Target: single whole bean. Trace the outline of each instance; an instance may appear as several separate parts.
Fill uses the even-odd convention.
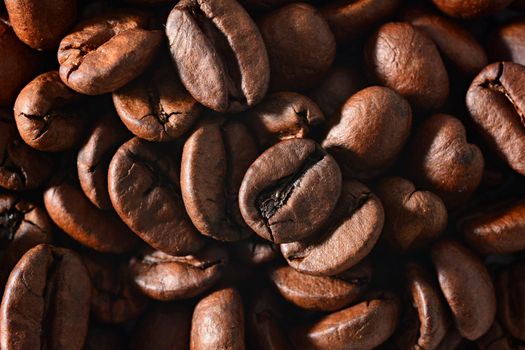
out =
[[[494,32],[491,35],[489,42],[489,52],[493,61],[511,61],[525,66],[525,20],[522,18],[517,18],[502,24],[496,28]]]

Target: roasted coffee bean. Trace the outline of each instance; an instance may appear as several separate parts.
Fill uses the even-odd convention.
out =
[[[498,321],[495,321],[491,328],[483,336],[476,340],[477,349],[482,350],[522,350],[524,345],[520,347],[517,343],[515,346],[511,337],[505,332],[501,326]]]
[[[130,344],[130,350],[148,350],[152,349],[161,350],[189,350],[189,341],[191,326],[191,311],[187,306],[180,304],[170,304],[162,303],[154,306],[138,321],[133,331],[133,335]]]
[[[182,154],[181,173],[181,188],[182,196],[186,210],[196,228],[204,235],[223,241],[237,241],[249,236],[252,232],[243,220],[239,207],[238,200],[239,187],[248,168],[257,157],[258,153],[255,141],[243,124],[227,119],[207,120],[196,128],[186,141]]]
[[[431,190],[439,196],[449,208],[457,208],[465,203],[479,185],[482,179],[484,164],[484,159],[480,150],[476,145],[468,143],[466,138],[465,129],[461,121],[451,115],[443,114],[436,114],[424,120],[414,132],[414,136],[408,150],[409,159],[408,170],[411,178],[422,188]]]
[[[383,20],[390,16],[401,4],[401,0],[359,0],[355,1],[347,0],[330,2],[320,8],[320,12],[327,21],[335,35],[338,42],[344,43],[356,38],[366,33]]]
[[[46,209],[50,216],[57,226],[74,239],[84,245],[99,252],[110,253],[122,253],[130,251],[137,245],[138,241],[136,237],[119,219],[113,212],[103,211],[94,206],[83,193],[79,187],[65,179],[56,180],[44,193],[44,202]]]
[[[152,298],[163,301],[179,299],[190,298],[202,293],[210,288],[220,280],[224,273],[225,267],[228,262],[228,254],[224,249],[214,246],[209,246],[194,255],[180,256],[172,256],[159,251],[152,251],[131,260],[130,265],[133,280],[137,286],[143,293]]]
[[[511,61],[525,66],[525,20],[522,18],[518,18],[507,22],[496,28],[492,34],[488,46],[490,55],[493,61]]]
[[[190,94],[183,87],[170,62],[160,65],[151,72],[147,72],[140,78],[113,93],[113,101],[116,109],[122,121],[131,132],[141,138],[154,142],[161,142],[174,140],[187,132],[201,114],[202,108]]]
[[[244,110],[258,103],[265,95],[270,77],[268,56],[259,30],[248,14],[236,0],[181,0],[174,8],[168,18],[166,25],[166,33],[169,40],[171,54],[179,72],[182,82],[193,97],[200,103],[209,108],[220,112]]]
[[[340,199],[332,215],[325,226],[319,232],[320,236],[297,242],[281,244],[281,251],[286,259],[290,266],[302,272],[315,275],[330,276],[344,272],[354,266],[366,257],[370,252],[379,238],[383,228],[384,218],[383,208],[379,199],[364,185],[358,182],[348,180],[343,183]]]
[[[132,13],[112,13],[107,15],[90,19],[78,24],[71,33],[61,40],[58,52],[58,60],[60,64],[60,77],[67,86],[74,90],[87,95],[97,95],[115,91],[140,75],[156,55],[162,41],[162,31],[145,29],[147,20],[144,16]]]
[[[269,273],[270,278],[283,298],[300,307],[306,309],[311,310],[334,311],[348,306],[357,300],[366,290],[370,281],[370,276],[366,275],[346,281],[336,277],[318,276],[314,276],[299,272],[292,268],[287,266],[273,268]]]
[[[390,177],[381,180],[374,190],[384,207],[385,213],[385,222],[383,231],[383,235],[393,249],[399,252],[413,251],[421,248],[437,239],[446,228],[448,217],[446,208],[443,202],[438,196],[431,192],[427,191],[417,191],[413,184],[409,181],[398,177]]]
[[[112,113],[102,114],[93,127],[89,136],[79,151],[77,159],[77,168],[80,185],[84,193],[93,204],[100,209],[107,210],[112,209],[108,191],[108,180],[107,175],[110,161],[115,152],[130,136],[114,114]]]
[[[268,149],[251,165],[244,177],[239,193],[239,204],[242,215],[247,224],[260,236],[275,243],[282,243],[291,242],[306,238],[314,234],[328,218],[335,207],[341,191],[341,173],[335,160],[313,141],[308,139],[289,139],[281,142]]]
[[[88,328],[90,295],[91,289],[90,281],[86,270],[80,258],[73,252],[67,249],[41,244],[26,252],[10,275],[2,301],[0,309],[0,343],[2,349],[82,349]]]
[[[77,0],[6,0],[5,3],[13,29],[20,40],[31,47],[38,50],[50,50],[55,49],[61,39],[74,23],[76,16],[77,4]]]
[[[397,324],[400,312],[400,304],[397,297],[389,293],[380,293],[379,295],[355,305],[328,315],[313,323],[298,327],[293,330],[291,335],[294,345],[299,349],[339,350],[348,349],[372,349],[386,341],[393,333]]]
[[[267,96],[261,103],[248,112],[247,122],[257,139],[258,143],[264,147],[268,147],[282,140],[293,138],[301,138],[308,137],[312,129],[324,122],[324,115],[316,104],[306,96],[292,92],[278,92]]]
[[[463,218],[459,225],[467,242],[476,250],[483,254],[509,254],[525,250],[525,238],[523,234],[525,227],[525,203],[521,202],[511,204],[509,203],[502,203],[492,206]]]
[[[23,88],[16,100],[14,108],[16,124],[21,137],[30,146],[41,151],[56,152],[68,150],[78,144],[84,131],[87,120],[87,114],[82,105],[84,101],[82,96],[69,88],[61,81],[58,72],[52,71],[40,75]]]
[[[382,25],[368,40],[365,51],[365,62],[370,75],[380,84],[389,87],[407,99],[416,109],[433,109],[441,107],[445,102],[449,93],[449,82],[448,75],[438,50],[433,41],[420,29],[404,22],[392,22]]]
[[[336,48],[335,38],[326,21],[316,10],[313,6],[303,3],[294,3],[278,9],[261,18],[258,23],[268,52],[271,72],[270,87],[271,91],[299,91],[308,89],[317,85],[330,68],[335,58]]]
[[[130,276],[130,272],[127,265],[124,261],[116,261],[106,256],[94,253],[83,253],[82,259],[91,280],[92,287],[91,300],[91,312],[101,322],[113,324],[121,323],[138,317],[146,307],[146,301],[144,297],[135,287],[132,283]]]
[[[153,247],[172,255],[194,253],[203,246],[204,242],[193,226],[185,211],[180,192],[180,185],[177,167],[173,156],[164,152],[155,145],[134,137],[120,147],[111,161],[108,173],[108,186],[110,198],[114,208],[121,218],[136,234]]]
[[[50,177],[52,169],[53,163],[52,159],[44,153],[36,151],[23,142],[19,135],[12,113],[0,108],[0,187],[10,190],[18,191],[34,189],[41,186]]]
[[[509,5],[514,0],[431,0],[441,11],[450,16],[467,19],[487,16],[493,14]]]
[[[470,251],[457,242],[449,240],[443,240],[433,245],[431,255],[437,275],[440,287],[450,308],[457,329],[462,336],[470,340],[475,340],[484,334],[490,327],[495,319],[496,309],[496,298],[494,288],[489,274],[481,260]]]
[[[525,260],[521,260],[512,264],[499,275],[497,282],[498,308],[498,315],[501,323],[512,336],[525,342]]]
[[[50,243],[52,238],[52,232],[51,222],[45,211],[35,204],[8,194],[0,194],[0,267],[0,288],[4,287],[10,272],[25,252],[37,245],[43,243]]]
[[[523,113],[525,101],[522,86],[525,79],[525,67],[511,62],[501,62],[491,64],[483,69],[471,84],[466,97],[466,103],[472,119],[484,140],[490,147],[518,173],[525,175],[525,132],[523,128]]]
[[[238,242],[232,247],[235,255],[238,260],[245,264],[254,265],[262,265],[276,260],[280,253],[278,246],[272,243],[254,236],[256,237]]]
[[[193,313],[190,340],[190,350],[197,350],[220,349],[227,350],[245,350],[244,317],[243,304],[239,292],[233,288],[225,288],[212,293],[200,300],[196,306]]]
[[[373,86],[359,91],[346,101],[342,108],[338,117],[333,119],[322,145],[329,153],[333,154],[341,167],[344,177],[368,179],[376,176],[388,168],[397,158],[409,135],[412,121],[412,115],[409,103],[403,98],[392,90],[385,87]]]
[[[0,99],[0,106],[10,106],[14,101],[21,88],[37,74],[40,64],[39,60],[40,56],[21,42],[16,36],[12,29],[10,24],[1,14],[0,10]]]

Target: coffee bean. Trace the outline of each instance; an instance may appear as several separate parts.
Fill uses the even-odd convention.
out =
[[[365,51],[365,61],[369,72],[378,83],[394,90],[407,99],[415,108],[427,110],[441,107],[445,102],[449,93],[449,83],[448,74],[435,44],[423,31],[406,22],[390,22],[380,27],[368,40]]]
[[[335,38],[326,21],[316,10],[313,6],[303,3],[295,3],[280,8],[263,17],[258,23],[268,52],[271,72],[270,87],[271,91],[300,91],[314,87],[328,71],[334,60],[336,51]]]
[[[85,100],[81,95],[70,89],[61,81],[58,72],[52,71],[40,75],[23,88],[16,100],[14,108],[16,124],[21,137],[30,146],[38,150],[50,152],[57,152],[72,149],[81,139],[87,120],[87,115],[82,104]]]
[[[239,242],[232,247],[236,257],[240,261],[244,264],[256,265],[261,265],[266,264],[275,260],[280,256],[280,252],[278,246],[265,240],[261,239],[257,236],[250,239],[246,239]]]
[[[173,157],[159,149],[156,145],[134,137],[120,147],[111,161],[108,173],[108,186],[110,198],[114,208],[123,221],[141,238],[155,248],[170,254],[185,254],[197,251],[203,246],[204,242],[193,226],[185,211],[180,192],[180,185],[177,166]]]
[[[324,227],[318,231],[321,236],[297,242],[281,244],[281,250],[289,265],[302,272],[315,275],[330,276],[342,273],[354,266],[368,255],[378,240],[383,228],[384,218],[383,208],[379,199],[365,186],[359,182],[346,180],[343,184],[340,198],[334,211]]]
[[[520,349],[519,345],[514,345],[512,340],[510,336],[508,336],[501,326],[498,321],[495,321],[489,331],[483,335],[483,336],[476,340],[476,345],[479,350],[509,350]]]
[[[471,117],[487,145],[494,151],[516,171],[521,174],[525,174],[525,163],[523,157],[525,146],[522,116],[524,100],[521,89],[522,83],[525,79],[525,67],[511,62],[500,62],[491,64],[483,69],[473,81],[467,93],[466,102]]]
[[[238,199],[239,188],[246,170],[257,157],[258,153],[255,141],[243,124],[227,119],[207,120],[200,124],[190,136],[185,143],[182,155],[181,172],[181,188],[182,196],[186,210],[196,228],[204,235],[223,241],[237,241],[249,236],[252,232],[244,222],[239,208]]]
[[[512,264],[500,274],[497,281],[498,309],[498,315],[502,324],[512,336],[525,342],[525,261],[521,260]]]
[[[525,21],[521,18],[516,18],[501,25],[496,28],[491,35],[489,43],[489,51],[492,61],[511,61],[525,66],[525,47],[524,43],[525,37]]]
[[[169,40],[171,54],[179,72],[182,82],[193,97],[200,103],[209,108],[220,112],[244,110],[258,103],[265,96],[269,79],[269,65],[266,50],[258,28],[248,14],[236,0],[219,1],[215,0],[182,0],[176,5],[169,16],[166,25],[166,33]]]
[[[60,64],[60,77],[65,84],[74,90],[87,95],[97,95],[115,91],[140,75],[154,58],[161,44],[162,34],[160,30],[148,30],[145,16],[132,13],[114,13],[90,19],[78,24],[71,33],[61,40],[58,52],[58,60]]]
[[[441,11],[450,16],[454,17],[470,19],[471,18],[475,18],[487,16],[493,14],[509,5],[514,0],[431,0]]]
[[[72,251],[43,244],[35,247],[27,252],[18,263],[10,275],[0,309],[0,342],[2,349],[40,349],[44,348],[55,349],[82,349],[87,332],[89,316],[89,305],[91,286],[87,272],[80,258]]]
[[[340,165],[344,176],[368,179],[376,176],[388,168],[397,158],[408,137],[412,121],[412,115],[410,106],[406,100],[393,91],[384,87],[374,86],[363,89],[355,94],[345,102],[337,118],[333,118],[327,134],[322,145],[329,153],[333,154]]]
[[[241,350],[245,348],[244,321],[244,317],[243,304],[239,292],[233,288],[225,288],[212,293],[200,300],[196,306],[193,313],[190,341],[190,350],[216,349],[233,350]]]
[[[161,301],[190,298],[200,294],[207,290],[217,283],[223,275],[225,267],[228,262],[228,253],[219,247],[214,246],[210,246],[193,255],[181,256],[171,256],[159,251],[147,252],[143,255],[135,259],[131,259],[130,266],[134,282],[143,293],[150,297]]]
[[[329,155],[313,141],[308,139],[289,139],[281,142],[268,149],[251,165],[244,177],[239,193],[239,204],[242,215],[247,224],[260,236],[275,243],[283,243],[296,241],[312,235],[326,221],[333,210],[341,191],[341,174],[339,168],[333,158]]]

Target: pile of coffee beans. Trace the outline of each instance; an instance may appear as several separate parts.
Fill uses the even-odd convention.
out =
[[[521,0],[158,0],[4,0],[0,2],[0,320],[0,349],[5,350],[310,350],[468,350],[525,350],[525,1]]]

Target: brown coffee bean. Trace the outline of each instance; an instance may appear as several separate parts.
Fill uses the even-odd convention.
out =
[[[3,18],[0,10],[0,102],[0,106],[11,106],[22,87],[36,75],[40,67],[39,55],[21,42],[15,35],[9,22]]]
[[[113,101],[116,109],[122,121],[133,134],[149,141],[158,142],[171,141],[183,135],[194,123],[201,113],[202,108],[190,94],[184,88],[170,62],[163,63],[152,71],[148,71],[140,78],[113,93]]]
[[[483,69],[473,81],[467,93],[466,102],[471,117],[487,144],[518,173],[525,175],[525,133],[522,119],[525,101],[522,86],[525,79],[525,67],[511,62],[501,62],[491,64]]]
[[[268,147],[282,140],[293,138],[301,138],[308,137],[312,129],[324,122],[324,115],[316,104],[306,96],[292,92],[278,92],[267,96],[260,104],[251,109],[248,113],[247,122],[257,139],[258,143],[264,147]]]
[[[111,161],[108,173],[108,187],[110,198],[114,208],[121,218],[136,234],[153,247],[169,254],[186,254],[195,252],[203,246],[204,242],[193,226],[185,211],[180,192],[180,185],[177,168],[174,157],[164,152],[154,144],[142,140],[134,137],[120,147]]]
[[[269,79],[269,63],[264,43],[257,27],[248,14],[236,0],[183,0],[178,3],[171,12],[166,23],[166,31],[169,41],[171,53],[183,83],[192,96],[200,103],[209,108],[221,112],[232,112],[244,110],[258,103],[265,96]]]
[[[263,17],[258,23],[268,52],[271,72],[270,87],[271,91],[300,91],[312,88],[317,85],[330,68],[335,58],[336,48],[335,38],[326,21],[316,10],[313,6],[303,3],[295,3],[280,8]]]
[[[366,275],[347,281],[334,277],[318,276],[314,276],[299,272],[292,268],[287,266],[273,268],[269,273],[269,277],[283,298],[300,307],[306,309],[311,310],[334,311],[348,306],[357,300],[366,290],[370,281],[370,276]]]
[[[12,113],[0,108],[0,187],[10,190],[16,191],[34,189],[39,187],[50,177],[53,164],[51,157],[35,150],[23,142],[19,135]]]
[[[212,293],[199,301],[193,313],[190,340],[190,350],[205,350],[212,349],[235,350],[245,350],[244,320],[244,315],[243,306],[240,294],[236,289],[230,288],[225,288]]]
[[[247,224],[260,236],[275,243],[293,242],[311,236],[328,218],[337,203],[341,190],[341,173],[334,159],[312,140],[306,139],[289,139],[281,142],[268,149],[251,165],[244,177],[239,193],[239,204],[242,215]]]
[[[499,275],[497,282],[498,308],[498,315],[502,324],[512,336],[525,342],[525,260],[515,262],[511,265]]]
[[[307,240],[291,243],[281,244],[281,251],[290,266],[302,272],[315,275],[330,276],[344,272],[354,266],[368,255],[377,242],[383,228],[384,216],[383,208],[379,199],[364,185],[358,182],[348,180],[343,183],[340,199],[334,211],[324,228],[319,231],[320,236]]]
[[[510,21],[506,22],[499,26],[492,32],[488,46],[490,55],[493,61],[511,61],[525,66],[525,19],[521,18],[517,18]]]
[[[484,158],[479,148],[475,145],[467,142],[464,126],[459,119],[447,114],[435,114],[419,125],[415,132],[408,150],[408,172],[418,185],[435,193],[442,199],[449,208],[457,208],[464,204],[479,185],[482,179],[484,164]]]
[[[107,113],[98,119],[86,141],[81,148],[78,154],[77,161],[77,168],[80,185],[84,193],[91,202],[100,209],[107,210],[112,209],[111,202],[109,197],[107,184],[108,182],[107,175],[110,161],[115,152],[130,136],[118,119],[113,113]]]
[[[97,95],[115,91],[140,75],[156,55],[161,43],[162,37],[161,31],[146,29],[146,17],[131,13],[112,13],[103,16],[90,19],[78,24],[71,33],[61,40],[58,52],[58,60],[60,64],[60,76],[64,83],[74,90],[87,95]]]
[[[131,260],[130,265],[133,279],[138,288],[145,294],[153,299],[165,301],[179,299],[190,298],[200,294],[207,290],[217,283],[222,277],[226,266],[228,262],[228,255],[226,251],[216,246],[210,246],[193,255],[181,256],[171,256],[159,251],[148,252],[140,257]]]
[[[476,341],[477,349],[482,350],[522,350],[524,346],[520,347],[518,344],[514,345],[512,340],[510,336],[508,336],[501,326],[498,321],[495,321],[492,326],[487,333],[486,333]]]
[[[81,350],[87,333],[89,316],[89,305],[91,286],[86,270],[80,258],[72,251],[43,244],[37,246],[30,250],[22,257],[10,275],[0,309],[0,343],[2,349],[76,349]]]
[[[448,75],[438,50],[433,41],[421,30],[406,22],[390,22],[380,27],[368,40],[365,51],[365,62],[369,72],[379,84],[389,87],[407,99],[415,108],[427,110],[441,107],[445,102],[449,93],[449,82]]]
[[[262,239],[258,239],[258,235],[250,239],[243,240],[237,243],[232,247],[236,257],[240,261],[244,264],[255,265],[261,265],[266,264],[275,260],[280,256],[280,251],[277,245]]]
[[[514,0],[431,0],[441,11],[450,16],[467,19],[487,16],[497,12],[509,5]]]
[[[55,49],[61,39],[74,23],[76,16],[77,4],[77,0],[6,0],[5,3],[13,29],[20,40],[31,47],[38,50],[50,50]]]
[[[30,146],[41,151],[56,152],[68,150],[74,147],[81,139],[87,120],[87,114],[84,109],[82,96],[69,88],[61,81],[58,72],[52,71],[40,75],[23,88],[16,100],[14,108],[16,124],[21,137]]]
[[[239,208],[238,199],[239,188],[247,169],[257,157],[258,152],[254,139],[243,124],[229,119],[215,119],[205,121],[190,135],[184,146],[181,165],[181,188],[182,196],[186,210],[196,228],[204,235],[223,241],[238,241],[253,233],[244,222]]]
[[[519,202],[517,203],[502,203],[487,208],[464,218],[460,223],[460,227],[466,240],[474,249],[483,254],[508,254],[525,250],[525,238],[523,234],[525,227],[525,203]]]
[[[331,2],[321,7],[320,12],[327,21],[335,35],[338,42],[345,43],[354,39],[366,33],[383,20],[391,15],[401,4],[401,0],[359,0],[357,1],[346,0],[342,1]]]
[[[461,335],[470,340],[475,340],[484,334],[490,327],[495,319],[496,307],[496,298],[493,285],[489,274],[481,260],[470,251],[455,241],[443,240],[433,245],[431,255],[441,289],[451,310],[456,327]]]
[[[412,121],[412,115],[410,106],[406,100],[393,91],[384,87],[374,86],[363,89],[349,98],[343,106],[338,117],[333,119],[322,145],[329,152],[334,155],[340,166],[345,177],[368,179],[376,176],[388,168],[398,157],[409,135]]]
[[[299,349],[339,350],[348,349],[372,349],[384,342],[393,334],[397,324],[400,312],[400,304],[397,298],[389,293],[383,293],[377,296],[345,309],[330,314],[313,323],[298,327],[293,330],[291,335],[294,345]]]

